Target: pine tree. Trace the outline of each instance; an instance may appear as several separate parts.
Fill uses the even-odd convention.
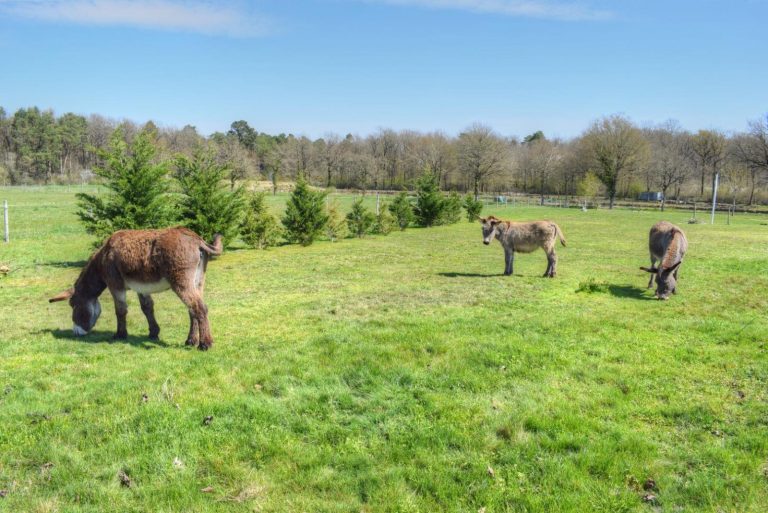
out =
[[[351,210],[346,216],[347,224],[352,234],[360,238],[364,237],[370,231],[377,217],[364,206],[362,198],[358,198],[353,204]]]
[[[454,224],[460,221],[462,209],[462,201],[460,195],[454,191],[449,194],[448,198],[443,198],[443,208],[440,217],[439,224]]]
[[[281,230],[277,223],[277,219],[269,212],[266,203],[266,193],[261,192],[252,194],[249,202],[244,219],[241,225],[241,239],[248,245],[260,249],[266,249],[277,244],[281,234]]]
[[[395,221],[400,230],[404,230],[413,222],[414,218],[413,207],[406,192],[401,192],[388,207],[388,209],[395,219]]]
[[[336,240],[345,238],[349,232],[345,217],[340,214],[337,201],[333,200],[328,206],[327,210],[328,216],[328,220],[325,231],[327,236],[331,242],[335,242]]]
[[[183,155],[177,156],[175,160],[176,171],[175,175],[178,181],[182,195],[179,205],[179,215],[183,224],[207,240],[212,239],[215,233],[223,234],[225,244],[231,242],[238,234],[245,206],[244,191],[242,187],[231,189],[227,183],[230,171],[227,165],[218,163],[214,154],[203,149],[197,149],[191,158]]]
[[[445,201],[439,190],[437,178],[433,173],[427,171],[417,180],[417,199],[414,212],[417,223],[421,226],[428,227],[439,224],[443,210]]]
[[[475,200],[471,194],[467,194],[464,199],[463,206],[466,212],[466,217],[469,222],[475,222],[479,216],[481,212],[483,207],[483,203],[479,200]]]
[[[170,194],[170,184],[167,163],[156,159],[155,133],[145,130],[138,133],[130,146],[124,140],[123,129],[116,129],[111,136],[108,150],[95,150],[104,163],[104,167],[96,167],[93,172],[104,180],[104,185],[109,191],[105,196],[82,193],[78,194],[78,215],[88,233],[97,236],[97,245],[114,232],[121,229],[137,229],[166,227],[175,223],[177,219],[175,202]]]
[[[387,235],[392,232],[395,225],[395,220],[388,208],[382,207],[379,212],[375,217],[375,221],[372,228],[372,233],[383,235]]]
[[[311,190],[305,179],[300,176],[288,202],[285,214],[282,221],[286,231],[286,237],[289,242],[296,242],[305,246],[310,245],[323,231],[328,221],[328,215],[325,210],[324,199],[326,193]]]

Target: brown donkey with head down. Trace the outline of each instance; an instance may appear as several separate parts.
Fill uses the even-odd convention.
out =
[[[660,221],[651,228],[649,235],[649,248],[651,264],[651,268],[641,267],[640,269],[653,274],[649,279],[648,288],[651,288],[655,277],[657,286],[655,294],[658,299],[664,300],[668,299],[670,294],[675,294],[679,268],[688,249],[688,243],[684,232],[678,227],[666,221]],[[660,261],[660,265],[656,267],[656,260]]]
[[[76,282],[74,287],[51,298],[50,302],[68,300],[73,310],[73,331],[78,337],[87,334],[94,326],[101,312],[101,307],[98,298],[107,287],[114,300],[117,319],[117,331],[114,338],[123,339],[127,337],[126,322],[127,307],[126,292],[131,289],[138,293],[142,311],[148,320],[150,338],[157,339],[160,329],[154,317],[152,294],[172,289],[189,309],[190,331],[185,343],[206,351],[213,343],[203,296],[206,266],[209,259],[222,253],[222,240],[220,235],[216,235],[211,245],[190,230],[182,227],[157,230],[124,230],[114,233],[98,251],[92,255]]]
[[[549,221],[521,222],[503,221],[493,216],[479,219],[482,225],[483,239],[484,244],[488,245],[494,237],[499,240],[505,250],[505,275],[513,275],[514,252],[527,253],[532,252],[541,247],[547,255],[548,265],[543,277],[555,277],[556,273],[557,257],[555,251],[555,245],[558,238],[564,247],[566,242],[562,232],[558,225]]]

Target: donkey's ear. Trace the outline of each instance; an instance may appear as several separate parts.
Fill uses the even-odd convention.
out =
[[[644,267],[640,267],[640,271],[641,270],[651,273],[657,273],[659,269],[655,268],[651,267],[651,268]]]
[[[74,293],[74,289],[69,289],[65,291],[64,291],[49,299],[49,303],[50,303],[67,300],[72,297]]]
[[[667,273],[672,272],[682,263],[682,261],[678,261],[677,263],[668,268],[662,268],[663,272]]]
[[[487,218],[482,218],[484,217],[477,216],[476,218],[479,222],[484,223],[487,221]]]

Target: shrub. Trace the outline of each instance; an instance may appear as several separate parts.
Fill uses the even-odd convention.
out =
[[[374,234],[388,235],[393,229],[395,224],[395,220],[388,208],[382,207],[377,215],[376,215],[372,230]]]
[[[414,220],[414,216],[413,207],[406,192],[401,192],[388,207],[389,212],[393,215],[395,223],[401,230],[405,230]]]
[[[349,232],[347,225],[346,219],[340,214],[337,202],[335,200],[327,206],[328,221],[325,230],[327,237],[333,242],[339,239],[345,238]]]
[[[443,210],[444,200],[439,190],[437,177],[432,172],[426,172],[417,180],[417,199],[414,212],[417,223],[421,226],[428,227],[439,224]]]
[[[439,224],[454,224],[460,221],[462,210],[462,200],[459,194],[455,191],[450,193],[448,197],[443,199],[443,203],[441,211],[440,220]]]
[[[328,216],[324,206],[325,193],[311,190],[305,179],[300,176],[288,202],[285,214],[282,220],[286,233],[286,239],[290,242],[295,242],[305,246],[310,245],[324,230],[328,221]]]
[[[190,158],[181,154],[175,158],[176,175],[182,195],[179,205],[179,215],[182,223],[206,240],[211,240],[215,233],[223,234],[225,244],[230,242],[237,236],[242,220],[245,203],[245,195],[242,187],[231,189],[226,182],[231,172],[227,165],[217,162],[216,157],[212,152],[200,149]]]
[[[248,245],[260,249],[266,249],[277,244],[281,235],[281,230],[278,225],[277,220],[268,210],[266,204],[266,193],[262,192],[252,194],[249,202],[244,219],[241,225],[241,239]]]
[[[471,194],[467,194],[464,199],[463,204],[466,214],[467,220],[470,222],[475,222],[479,216],[483,208],[483,204],[480,200],[475,200]]]
[[[352,234],[360,238],[364,237],[371,229],[376,220],[376,216],[367,209],[363,204],[362,198],[359,198],[353,203],[351,211],[346,215],[347,224]]]
[[[167,162],[156,160],[155,132],[148,130],[143,130],[137,134],[130,145],[125,142],[123,129],[119,128],[112,133],[108,149],[95,151],[105,166],[94,168],[94,173],[103,179],[104,186],[110,191],[105,195],[77,194],[79,208],[77,214],[88,233],[97,236],[97,245],[114,232],[121,229],[138,229],[167,227],[177,222],[177,210],[173,198],[170,194],[170,185]]]

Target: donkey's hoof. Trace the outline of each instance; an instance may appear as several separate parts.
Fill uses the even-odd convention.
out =
[[[198,345],[198,349],[202,351],[206,351],[212,346],[212,342],[202,342]]]
[[[196,341],[192,339],[188,339],[185,341],[185,345],[187,346],[191,346],[193,347],[198,345],[197,341]]]
[[[111,338],[114,340],[124,340],[128,338],[127,333],[117,333]]]

